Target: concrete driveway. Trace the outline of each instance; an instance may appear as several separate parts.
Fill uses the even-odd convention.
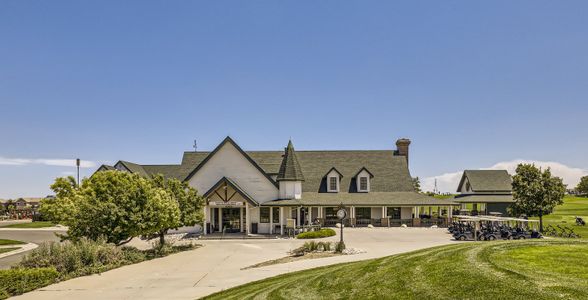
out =
[[[419,228],[351,228],[344,231],[347,248],[365,249],[366,253],[325,258],[304,260],[283,264],[245,270],[240,269],[257,263],[286,256],[289,250],[301,245],[304,241],[291,239],[281,240],[243,240],[201,241],[204,247],[190,251],[109,271],[102,274],[78,278],[52,285],[14,298],[17,299],[193,299],[249,282],[289,272],[337,263],[361,260],[379,257],[446,244],[455,243],[445,229]],[[338,236],[328,239],[333,241],[338,240]]]

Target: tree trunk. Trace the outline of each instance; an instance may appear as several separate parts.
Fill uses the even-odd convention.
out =
[[[159,241],[160,245],[158,246],[163,247],[165,243],[165,231],[163,230],[162,229],[159,233]]]

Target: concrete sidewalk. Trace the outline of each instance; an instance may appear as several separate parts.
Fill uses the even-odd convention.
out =
[[[244,270],[242,268],[261,262],[286,256],[288,251],[304,243],[304,241],[291,239],[283,240],[243,240],[201,241],[204,247],[158,259],[109,271],[102,274],[78,278],[52,285],[14,298],[18,299],[151,299],[193,299],[249,282],[289,272],[337,263],[354,261],[379,257],[451,243],[455,243],[445,229],[417,228],[348,228],[344,234],[347,246],[368,251],[361,254],[298,261],[290,263]],[[330,237],[331,242],[339,237]]]

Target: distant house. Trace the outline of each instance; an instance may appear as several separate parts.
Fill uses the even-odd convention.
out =
[[[101,166],[98,171],[117,170],[147,176],[161,173],[164,177],[181,179],[198,190],[206,199],[204,210],[204,233],[228,231],[248,233],[282,233],[287,223],[292,221],[298,226],[316,223],[333,227],[338,221],[336,214],[339,205],[345,206],[348,214],[347,223],[353,226],[399,226],[404,223],[409,226],[430,225],[433,220],[425,213],[435,206],[443,214],[434,220],[441,223],[451,218],[452,208],[456,204],[449,200],[437,199],[415,192],[408,166],[409,139],[400,139],[396,142],[397,150],[338,150],[296,151],[291,141],[283,150],[271,151],[245,151],[228,136],[212,152],[185,152],[180,165],[142,165],[120,160],[113,166]]]
[[[508,213],[507,209],[514,201],[512,194],[512,178],[506,170],[465,170],[463,174],[457,189],[458,195],[452,200],[460,204],[463,211],[470,203],[472,207],[472,213],[485,214],[499,213],[506,216]]]
[[[27,198],[9,199],[4,200],[4,199],[0,200],[0,204],[2,204],[7,210],[9,205],[14,205],[15,209],[19,210],[23,210],[29,208],[34,209],[38,208],[39,205],[42,198],[32,197]]]

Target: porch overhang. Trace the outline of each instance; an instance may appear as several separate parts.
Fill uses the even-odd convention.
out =
[[[342,205],[349,206],[379,206],[402,207],[425,206],[458,206],[459,204],[447,199],[439,199],[414,192],[381,192],[359,193],[325,193],[307,192],[302,194],[302,199],[292,199],[268,201],[260,204],[262,206],[327,206],[329,207]]]
[[[223,177],[214,185],[203,195],[207,200],[213,195],[217,193],[222,200],[227,202],[231,200],[232,195],[228,195],[226,192],[228,187],[230,187],[238,194],[242,197],[253,206],[259,206],[259,204],[254,198],[249,195],[231,179],[226,177]],[[221,194],[219,195],[217,191],[224,187],[225,195]]]

